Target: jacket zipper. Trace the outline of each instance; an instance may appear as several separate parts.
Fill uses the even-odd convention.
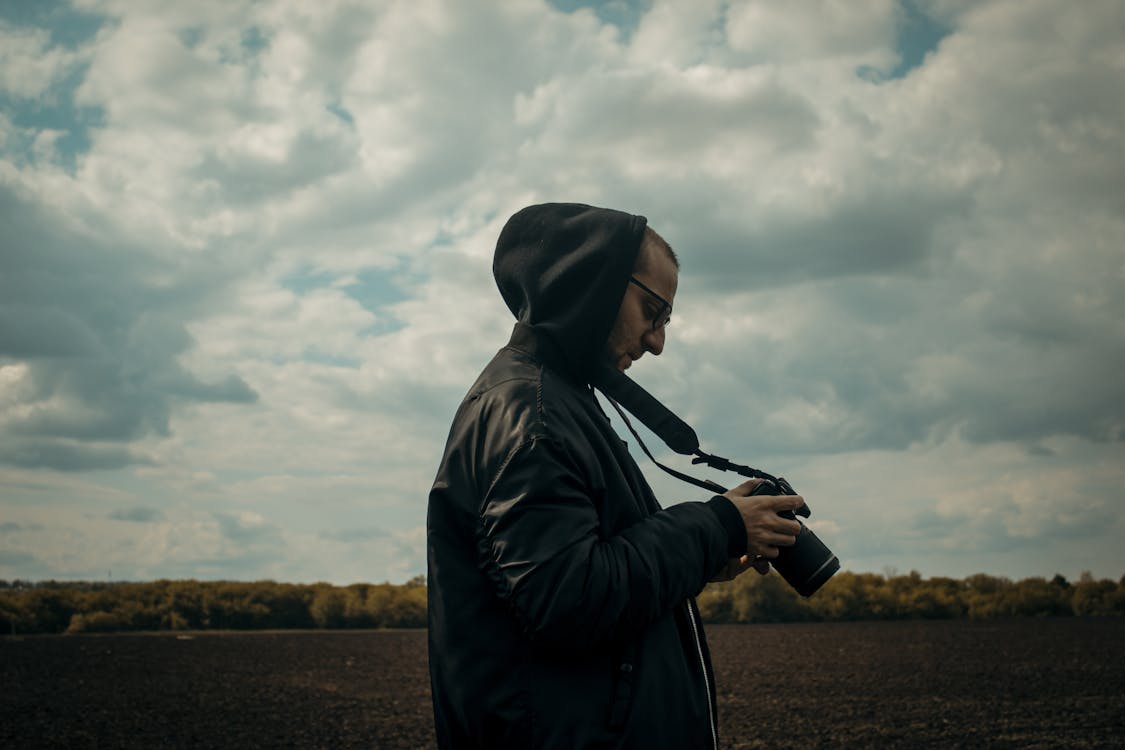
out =
[[[697,628],[691,600],[686,601],[687,612],[701,666],[703,677],[708,709],[708,716],[714,750],[718,750],[717,728],[715,724],[715,712],[712,703],[710,683],[707,674],[707,669]]]

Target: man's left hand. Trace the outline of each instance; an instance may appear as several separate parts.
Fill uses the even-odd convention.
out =
[[[726,565],[712,578],[710,582],[718,582],[731,581],[744,572],[752,568],[762,575],[768,574],[769,568],[769,560],[759,557],[753,558],[748,555],[744,555],[738,558],[731,558]]]

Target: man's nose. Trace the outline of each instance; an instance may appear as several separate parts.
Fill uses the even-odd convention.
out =
[[[659,356],[662,352],[665,342],[665,329],[662,327],[655,330],[649,329],[644,336],[642,340],[647,350],[655,356]]]

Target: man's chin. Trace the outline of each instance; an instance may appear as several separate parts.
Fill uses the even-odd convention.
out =
[[[633,358],[627,354],[623,354],[618,357],[614,358],[612,354],[607,352],[603,360],[606,364],[621,372],[623,372],[630,367],[633,361]]]

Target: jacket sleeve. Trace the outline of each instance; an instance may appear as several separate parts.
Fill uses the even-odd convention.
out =
[[[601,532],[595,504],[566,451],[548,437],[538,436],[525,441],[511,452],[488,491],[478,517],[477,541],[480,564],[529,637],[558,647],[579,649],[644,627],[702,589],[705,584],[728,560],[730,537],[719,512],[702,502],[682,503],[660,511],[606,539]]]

